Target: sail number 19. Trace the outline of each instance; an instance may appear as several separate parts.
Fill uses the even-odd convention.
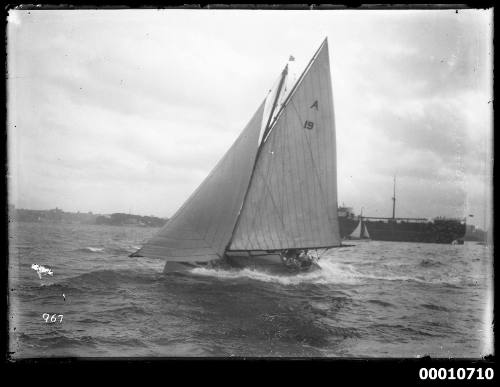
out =
[[[304,124],[304,128],[309,129],[309,130],[313,129],[314,125],[314,123],[310,121],[306,120]]]

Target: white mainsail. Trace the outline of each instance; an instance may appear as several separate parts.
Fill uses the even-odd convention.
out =
[[[168,261],[189,262],[208,261],[223,257],[226,251],[276,250],[290,248],[314,248],[340,246],[340,238],[337,213],[336,151],[334,118],[327,39],[325,40],[292,90],[285,84],[288,65],[281,76],[285,89],[272,91],[261,105],[239,137],[206,179],[158,233],[133,255],[164,259]],[[274,109],[269,109],[271,103],[277,102]],[[283,94],[288,97],[283,101]]]
[[[271,129],[261,146],[247,196],[228,251],[253,250],[276,250],[294,248],[332,247],[341,245],[337,215],[336,149],[333,104],[330,74],[328,46],[326,38],[285,104],[275,124]]]

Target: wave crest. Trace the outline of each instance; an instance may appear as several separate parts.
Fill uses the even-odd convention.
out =
[[[88,247],[81,248],[77,249],[77,251],[88,252],[95,253],[99,252],[103,252],[104,250],[104,248],[101,248],[88,246]]]
[[[357,278],[357,273],[352,266],[326,260],[317,262],[322,269],[305,273],[286,275],[278,275],[269,273],[265,271],[246,268],[245,269],[233,270],[199,268],[191,269],[192,274],[215,277],[222,279],[233,279],[246,278],[266,282],[278,283],[284,285],[296,285],[304,283],[319,284],[355,284],[359,282]]]

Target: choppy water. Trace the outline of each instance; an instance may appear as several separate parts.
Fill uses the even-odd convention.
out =
[[[144,241],[159,230],[154,228],[18,223],[11,225],[9,267],[10,348],[13,358],[71,356],[261,356],[412,357],[428,355],[435,357],[478,357],[492,353],[492,252],[490,247],[467,242],[464,246],[389,242],[347,242],[356,246],[331,250],[320,259],[321,271],[290,277],[284,277],[251,270],[223,271],[197,269],[187,274],[162,274],[162,261],[127,257]],[[30,266],[34,263],[50,267],[55,275],[40,278]],[[43,313],[59,315],[54,323],[44,322]]]

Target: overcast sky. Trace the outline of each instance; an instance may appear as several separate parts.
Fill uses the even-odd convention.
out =
[[[10,11],[8,21],[8,115],[9,187],[10,201],[18,207],[39,209],[60,208],[67,211],[126,212],[170,217],[215,165],[246,125],[292,54],[299,68],[308,61],[326,35],[329,40],[337,139],[338,201],[370,216],[391,216],[392,178],[397,175],[397,217],[474,216],[467,221],[483,228],[490,212],[488,208],[491,185],[492,135],[492,14],[491,10],[377,11],[110,10],[64,11]]]

